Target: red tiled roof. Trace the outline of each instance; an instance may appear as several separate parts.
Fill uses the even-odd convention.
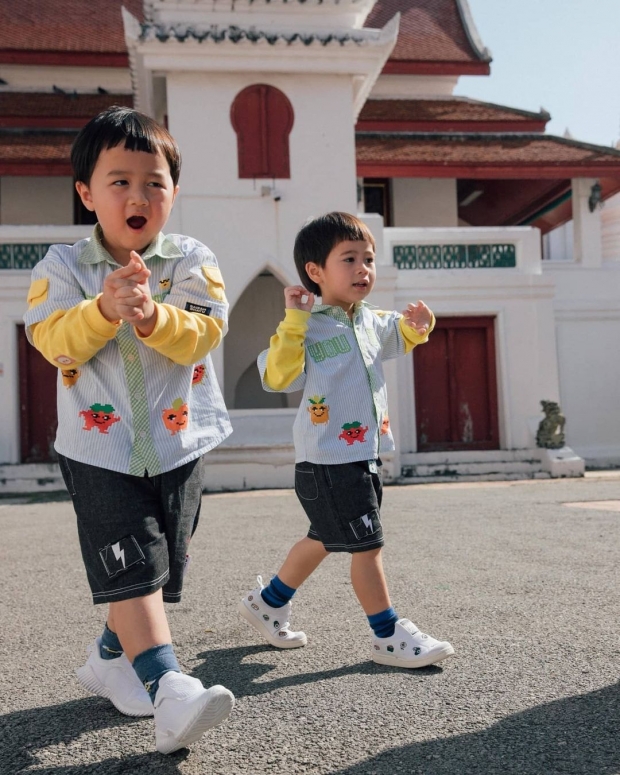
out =
[[[0,127],[39,127],[80,128],[88,120],[103,110],[113,105],[133,107],[133,95],[89,94],[72,94],[0,92]]]
[[[121,11],[122,4],[139,19],[143,19],[143,0],[96,0],[92,2],[85,0],[1,0],[0,5],[0,61],[28,61],[17,56],[19,52],[30,55],[37,53],[41,55],[59,54],[116,55],[119,63],[127,58]]]
[[[546,112],[535,113],[499,105],[471,100],[466,98],[453,98],[451,99],[370,99],[365,103],[358,120],[358,128],[365,130],[395,130],[426,131],[432,128],[441,131],[542,131],[550,117]]]
[[[471,36],[472,31],[463,17],[461,0],[379,0],[367,18],[365,27],[382,28],[397,12],[401,13],[400,31],[396,45],[384,72],[390,72],[389,64],[404,63],[451,63],[456,66],[454,70],[465,72],[468,64],[481,72],[488,72],[489,52],[479,50]]]
[[[358,174],[363,176],[448,177],[557,177],[586,176],[603,174],[620,175],[620,151],[548,135],[474,134],[428,134],[422,133],[394,134],[361,133],[356,136]]]
[[[70,151],[77,132],[25,132],[5,130],[0,132],[0,175],[21,174],[38,174],[49,175],[62,174],[71,175],[70,160]]]

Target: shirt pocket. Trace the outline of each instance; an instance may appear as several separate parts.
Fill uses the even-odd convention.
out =
[[[206,280],[208,295],[213,299],[217,301],[224,302],[226,301],[224,281],[220,270],[218,267],[210,265],[202,265],[201,269]]]
[[[48,294],[49,280],[46,278],[41,278],[36,280],[32,281],[28,292],[27,301],[30,309],[46,301]]]

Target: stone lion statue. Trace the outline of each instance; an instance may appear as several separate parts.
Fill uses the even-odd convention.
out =
[[[542,448],[555,449],[565,446],[565,439],[564,428],[566,420],[557,402],[542,400],[541,403],[545,417],[541,421],[538,428],[536,439],[537,446]]]

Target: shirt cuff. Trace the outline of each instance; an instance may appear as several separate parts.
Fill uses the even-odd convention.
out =
[[[98,301],[102,294],[98,294],[95,298],[88,303],[84,305],[83,310],[84,319],[87,324],[98,336],[110,339],[115,336],[121,324],[121,321],[115,322],[111,322],[105,318],[98,305]]]

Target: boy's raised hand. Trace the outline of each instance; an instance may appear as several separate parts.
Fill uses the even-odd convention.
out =
[[[310,312],[314,304],[315,296],[302,286],[289,286],[284,289],[285,301],[285,307],[288,309],[296,309]]]
[[[148,278],[151,273],[138,253],[133,250],[130,255],[130,260],[128,264],[109,274],[104,281],[102,295],[99,300],[99,307],[103,315],[112,322],[124,320],[134,325],[140,326],[145,320],[153,318],[155,310],[148,283]]]
[[[406,323],[420,335],[426,334],[432,322],[432,311],[426,306],[424,302],[419,300],[417,303],[409,303],[407,307],[402,313]]]
[[[114,296],[120,318],[139,328],[143,334],[142,327],[155,315],[155,307],[151,294],[148,279],[151,273],[140,256],[135,250],[130,253],[130,262],[124,269],[131,267],[131,273],[117,279]]]

